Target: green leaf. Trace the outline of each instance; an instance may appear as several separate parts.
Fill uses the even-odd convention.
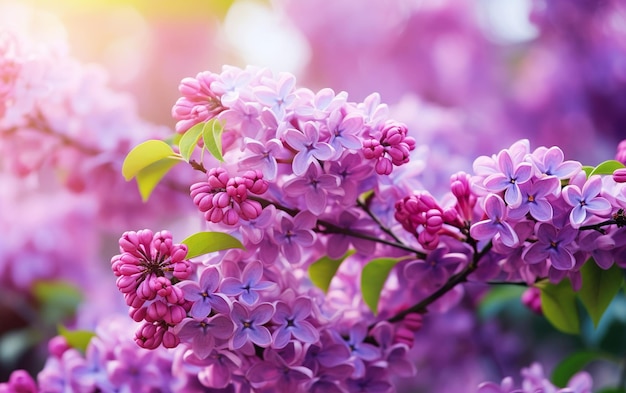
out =
[[[168,144],[160,140],[148,140],[136,146],[129,152],[124,161],[122,168],[122,173],[126,180],[128,181],[136,176],[141,171],[147,167],[167,157],[179,157]]]
[[[86,330],[74,330],[70,331],[62,325],[58,325],[59,334],[65,338],[69,346],[78,350],[84,353],[92,337],[97,336],[94,332]]]
[[[559,387],[565,387],[573,375],[582,370],[586,365],[595,360],[603,358],[604,356],[601,352],[586,350],[573,353],[561,361],[553,370],[551,378],[552,382]]]
[[[36,300],[41,306],[41,314],[45,323],[53,326],[75,314],[76,309],[83,299],[82,293],[79,288],[72,284],[64,281],[38,281],[32,285],[32,292]]]
[[[213,119],[205,123],[202,133],[204,144],[208,151],[218,160],[223,162],[224,161],[222,153],[222,140],[223,126],[217,119]]]
[[[608,160],[601,163],[592,170],[589,176],[596,175],[611,175],[617,169],[626,167],[621,162],[614,160]]]
[[[156,186],[172,167],[181,162],[179,159],[172,157],[165,157],[155,162],[139,171],[136,176],[138,188],[144,202],[148,200],[152,192]]]
[[[570,281],[566,279],[555,285],[548,283],[537,284],[541,291],[541,301],[543,314],[553,326],[564,333],[573,334],[580,334],[580,322],[576,300],[576,294],[571,287]]]
[[[596,327],[610,303],[618,293],[623,282],[623,278],[621,270],[617,265],[613,265],[610,269],[606,270],[601,269],[596,263],[594,259],[590,258],[581,268],[582,280],[582,287],[578,293],[578,295]]]
[[[185,132],[180,139],[179,144],[180,153],[185,161],[189,162],[191,156],[194,150],[197,146],[199,140],[203,133],[206,123],[198,123]]]
[[[310,278],[314,285],[320,288],[325,292],[327,292],[331,281],[341,264],[346,258],[355,253],[355,250],[350,250],[338,259],[333,259],[327,256],[320,258],[309,267],[308,272]]]
[[[245,249],[241,242],[233,236],[220,232],[200,232],[192,235],[183,240],[181,243],[186,244],[188,248],[188,252],[186,258],[192,258],[212,252],[235,248]]]
[[[396,258],[379,258],[371,261],[365,266],[361,274],[361,289],[364,301],[373,313],[377,315],[379,299],[384,285],[392,268],[402,259]]]
[[[612,387],[607,387],[609,388],[604,388],[596,392],[597,393],[626,393],[626,388]]]

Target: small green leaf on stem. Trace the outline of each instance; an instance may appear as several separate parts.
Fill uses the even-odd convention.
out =
[[[580,333],[580,321],[576,299],[576,295],[571,286],[570,281],[566,279],[557,284],[545,283],[537,284],[541,291],[541,298],[542,310],[545,316],[553,326],[562,332],[575,335]]]
[[[176,154],[168,144],[160,140],[148,140],[134,147],[128,154],[123,162],[122,173],[126,180],[128,181],[135,177],[140,172],[147,167],[165,158],[170,157],[175,158],[180,156]]]
[[[331,280],[335,275],[340,265],[346,258],[355,253],[354,249],[349,251],[338,259],[333,259],[327,256],[320,258],[311,265],[308,270],[309,276],[314,285],[320,288],[325,292],[327,292],[329,288]]]
[[[228,234],[220,232],[200,232],[192,235],[183,240],[181,243],[186,244],[188,248],[188,252],[186,258],[192,258],[212,252],[235,248],[245,249],[241,242],[234,237]]]
[[[599,322],[607,308],[622,286],[623,278],[621,270],[617,265],[613,265],[610,269],[606,270],[601,269],[596,263],[594,259],[590,258],[581,268],[582,280],[582,287],[578,293],[578,295],[591,318],[596,328]]]
[[[364,268],[361,274],[361,289],[364,301],[373,313],[377,315],[378,309],[378,304],[383,287],[391,270],[403,258],[378,258],[369,262]]]
[[[194,150],[197,146],[199,140],[202,135],[204,127],[206,123],[198,123],[185,132],[180,139],[179,144],[180,154],[188,163]]]
[[[222,140],[223,126],[217,119],[213,119],[205,123],[202,133],[204,144],[208,151],[218,160],[222,162],[224,161],[222,153]]]
[[[181,162],[179,159],[171,157],[166,157],[157,161],[139,171],[136,176],[138,188],[143,201],[146,202],[149,198],[152,192],[156,186],[172,167]]]
[[[608,160],[601,163],[597,166],[590,172],[589,176],[596,175],[612,175],[615,170],[626,167],[622,163],[616,160]]]

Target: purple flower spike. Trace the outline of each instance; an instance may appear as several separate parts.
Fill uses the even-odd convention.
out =
[[[261,262],[257,260],[248,263],[245,267],[241,275],[241,280],[234,277],[228,277],[223,280],[221,287],[221,291],[225,294],[231,296],[240,296],[239,300],[248,305],[254,305],[259,299],[259,292],[266,290],[269,290],[275,287],[275,283],[268,281],[261,281],[263,274],[263,266]]]
[[[558,270],[571,270],[575,265],[576,261],[568,247],[575,239],[578,234],[577,230],[570,226],[566,226],[559,231],[552,224],[546,223],[541,223],[537,230],[537,242],[532,244],[524,250],[522,257],[528,264],[533,264],[542,262],[549,258],[553,267]]]
[[[235,350],[244,346],[247,342],[251,342],[261,347],[268,347],[272,342],[272,338],[268,329],[263,325],[270,321],[274,313],[274,306],[268,303],[262,303],[251,309],[238,302],[233,304],[233,309],[231,313],[231,317],[235,324],[235,331],[230,342],[231,348]]]
[[[518,185],[526,182],[532,177],[532,163],[524,162],[515,165],[511,156],[507,150],[502,150],[497,157],[497,162],[500,173],[496,173],[489,176],[485,179],[484,185],[489,191],[496,192],[505,191],[504,200],[508,205],[514,208],[519,206],[522,202],[522,196]]]
[[[607,199],[598,196],[602,188],[602,181],[600,175],[595,175],[590,177],[581,189],[575,185],[569,185],[564,188],[562,192],[563,198],[573,208],[570,214],[570,223],[575,228],[579,228],[589,215],[589,213],[604,216],[608,215],[611,211],[611,205]]]
[[[311,344],[319,341],[319,333],[311,323],[305,320],[310,316],[312,309],[312,304],[309,298],[300,297],[295,300],[291,306],[284,302],[280,301],[276,304],[276,311],[272,319],[278,326],[273,335],[273,348],[282,348],[287,345],[292,336],[303,342]]]
[[[193,302],[190,312],[190,315],[195,318],[202,318],[206,317],[214,310],[220,313],[227,313],[231,310],[228,302],[222,294],[215,293],[220,283],[220,272],[214,267],[208,267],[200,274],[199,283],[188,279],[177,284],[177,287],[183,291],[185,300]]]
[[[502,198],[495,194],[489,194],[485,200],[485,212],[489,219],[477,222],[470,227],[470,235],[477,240],[487,240],[492,238],[498,234],[503,244],[509,247],[514,247],[519,241],[518,236],[510,224],[505,221],[507,217],[506,207]]]

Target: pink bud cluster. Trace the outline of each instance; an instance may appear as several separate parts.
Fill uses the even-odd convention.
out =
[[[170,232],[162,231],[154,234],[149,229],[136,232],[125,232],[119,242],[121,254],[114,256],[111,261],[111,268],[116,276],[118,289],[123,293],[127,304],[130,308],[130,316],[136,321],[145,323],[137,330],[135,339],[139,345],[145,348],[155,348],[162,344],[167,347],[174,347],[179,343],[178,338],[169,329],[181,322],[186,315],[188,306],[185,301],[183,292],[172,284],[172,279],[182,280],[188,278],[191,272],[191,263],[186,259],[187,247],[183,244],[174,244]]]
[[[241,176],[230,177],[225,168],[211,168],[207,174],[207,181],[193,184],[190,193],[194,203],[204,215],[207,221],[216,223],[223,222],[229,225],[235,225],[240,219],[247,220],[255,219],[260,215],[262,208],[260,203],[249,198],[250,194],[259,195],[265,193],[268,188],[268,183],[263,178],[263,173],[259,171],[247,171]]]
[[[395,219],[402,224],[403,228],[416,236],[421,246],[428,250],[432,250],[438,247],[440,235],[448,232],[444,227],[445,224],[461,228],[463,224],[458,212],[454,209],[449,208],[445,209],[439,205],[437,201],[427,191],[422,191],[406,197],[395,204]]]
[[[375,134],[373,138],[363,140],[363,153],[366,159],[376,160],[375,168],[377,173],[384,175],[389,175],[394,165],[399,166],[403,164],[408,163],[410,151],[414,150],[416,145],[415,139],[407,135],[408,131],[405,125],[394,121],[387,121],[382,129]]]

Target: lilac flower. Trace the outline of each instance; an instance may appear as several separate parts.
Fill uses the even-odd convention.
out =
[[[231,108],[239,98],[241,91],[249,84],[253,77],[252,73],[249,69],[243,70],[230,66],[225,66],[220,76],[210,83],[210,87],[213,92],[219,96],[223,105]]]
[[[119,389],[125,389],[125,391],[140,392],[148,392],[150,387],[157,388],[161,386],[161,373],[155,363],[151,361],[152,353],[148,351],[140,352],[131,347],[125,346],[113,349],[116,355],[115,359],[107,362],[106,367],[109,379],[113,386]]]
[[[294,300],[292,305],[282,301],[276,303],[276,310],[272,320],[277,326],[272,335],[273,339],[273,347],[279,349],[285,347],[292,337],[305,343],[312,344],[319,340],[319,334],[317,330],[311,323],[306,320],[311,314],[312,310],[312,304],[310,298],[300,297]]]
[[[514,380],[510,377],[505,377],[499,385],[495,383],[491,382],[484,382],[479,385],[476,393],[515,393],[514,386]]]
[[[286,158],[287,154],[280,140],[275,138],[269,140],[264,144],[250,138],[244,138],[244,143],[245,149],[249,150],[252,154],[244,157],[239,163],[242,168],[248,168],[262,171],[265,179],[269,181],[275,180],[278,172],[278,166],[277,159]]]
[[[35,382],[28,372],[24,370],[14,370],[10,375],[8,382],[4,383],[0,383],[0,393],[37,393],[38,390]]]
[[[231,319],[223,315],[219,314],[209,318],[187,318],[177,325],[175,330],[182,342],[191,342],[191,348],[200,359],[206,358],[211,352],[216,345],[215,338],[222,340],[226,340],[230,338],[234,330],[234,324]]]
[[[323,120],[329,117],[329,113],[339,110],[346,102],[348,97],[347,93],[343,91],[336,95],[332,89],[328,88],[323,88],[312,97],[309,97],[309,94],[313,96],[313,92],[307,89],[302,89],[298,90],[299,95],[306,96],[306,100],[302,105],[298,105],[294,110],[297,115],[304,118],[311,118],[315,120]]]
[[[268,347],[272,342],[272,338],[268,328],[263,325],[270,321],[274,313],[274,306],[268,303],[261,303],[251,309],[238,302],[234,302],[231,317],[235,325],[235,330],[230,340],[230,347],[235,350],[244,346],[247,342],[251,342],[261,347]]]
[[[376,340],[383,354],[383,361],[376,362],[376,365],[384,366],[394,374],[403,377],[411,377],[415,375],[416,371],[416,367],[408,356],[409,347],[406,343],[393,342],[397,340],[397,332],[391,324],[385,321],[380,322],[372,329],[371,334]],[[410,335],[413,336],[416,329],[407,329]],[[418,319],[421,323],[421,315],[414,314],[419,315]]]
[[[345,344],[344,339],[334,334],[325,331],[320,333],[320,341],[309,346],[306,353],[303,365],[311,369],[317,375],[320,369],[334,369],[341,365],[349,365],[348,361],[351,355],[350,349]],[[350,374],[355,370],[350,364]]]
[[[388,379],[388,373],[384,367],[368,366],[363,376],[355,379],[348,379],[347,383],[348,391],[351,393],[388,393],[392,391],[393,386]]]
[[[257,245],[264,239],[266,232],[274,222],[276,214],[276,209],[274,205],[269,205],[263,209],[261,213],[257,218],[243,221],[240,228],[244,242],[244,246]]]
[[[413,261],[407,264],[404,269],[404,276],[410,280],[417,280],[421,286],[431,289],[435,289],[443,285],[450,275],[454,273],[459,264],[467,262],[467,256],[462,253],[450,253],[448,247],[444,246],[440,246],[429,253],[424,261],[420,260]]]
[[[553,215],[553,211],[551,203],[547,199],[547,197],[560,189],[560,183],[557,177],[553,176],[550,176],[527,182],[519,186],[522,196],[522,202],[518,207],[510,210],[508,216],[515,220],[523,218],[526,214],[530,213],[532,217],[539,221],[545,222],[551,220]]]
[[[376,248],[376,243],[370,240],[357,238],[343,233],[335,233],[327,235],[327,253],[330,258],[340,258],[346,253],[349,248],[350,244],[353,244],[356,250],[364,254],[372,254]],[[339,227],[347,229],[349,231],[354,231],[362,233],[369,233],[371,229],[371,220],[359,217],[358,213],[353,210],[344,210],[339,215],[337,223]]]
[[[570,214],[570,223],[575,228],[579,228],[587,218],[589,214],[594,214],[602,216],[608,215],[611,211],[611,204],[604,198],[598,196],[602,188],[602,181],[600,175],[595,175],[590,177],[581,189],[576,185],[571,184],[565,187],[562,192],[563,198],[573,208]]]
[[[362,323],[358,323],[353,325],[349,332],[349,337],[344,341],[350,350],[351,354],[351,359],[355,368],[353,375],[356,378],[360,378],[364,376],[366,372],[366,366],[364,361],[372,362],[370,361],[378,360],[381,356],[380,348],[374,345],[364,342],[367,335],[367,326]]]
[[[559,147],[554,146],[548,149],[541,147],[535,150],[532,155],[529,156],[530,158],[537,168],[539,172],[548,176],[554,176],[561,180],[569,178],[582,169],[582,163],[575,161],[564,161],[564,156],[563,152]]]
[[[337,156],[340,156],[344,149],[359,150],[362,146],[362,140],[358,135],[361,131],[363,127],[363,116],[356,113],[352,113],[345,115],[342,110],[335,110],[330,115],[327,122],[328,131],[330,134],[329,144],[334,148]]]
[[[334,149],[328,143],[319,141],[320,137],[319,130],[316,123],[306,122],[303,126],[303,130],[301,131],[291,128],[286,130],[284,136],[285,142],[294,149],[298,151],[293,159],[292,168],[295,175],[303,175],[311,164],[319,166],[318,160],[324,161],[332,158],[335,153]]]
[[[616,240],[613,234],[605,234],[595,231],[585,231],[580,235],[578,244],[581,251],[585,251],[591,254],[597,264],[603,269],[609,269],[613,264],[615,260],[614,251],[616,247]],[[625,233],[622,229],[622,239]]]
[[[245,266],[240,278],[240,279],[233,277],[226,277],[221,284],[221,291],[225,294],[231,296],[239,296],[240,301],[250,306],[255,304],[259,299],[259,292],[273,289],[276,285],[275,283],[268,281],[262,281],[263,275],[263,266],[261,262],[257,260],[250,262]]]
[[[211,266],[204,269],[201,273],[198,282],[191,280],[185,280],[178,283],[177,287],[183,291],[185,299],[193,303],[189,312],[192,317],[197,318],[205,318],[214,310],[220,313],[228,313],[230,309],[229,303],[222,294],[216,292],[220,283],[220,274],[217,268]]]
[[[276,351],[268,349],[264,353],[264,360],[255,364],[247,371],[246,376],[251,383],[257,386],[268,387],[277,392],[291,392],[300,391],[299,386],[312,379],[313,375],[312,371],[305,367],[291,364],[284,359]]]
[[[488,176],[484,181],[485,188],[490,191],[495,192],[505,191],[504,200],[507,204],[513,208],[517,207],[522,203],[522,198],[519,185],[528,181],[532,175],[532,165],[527,162],[522,162],[515,164],[508,150],[502,150],[497,157],[497,164],[500,172]]]
[[[371,166],[366,164],[359,154],[346,154],[339,160],[334,160],[326,163],[326,172],[338,176],[340,180],[340,186],[344,193],[342,205],[352,206],[360,193],[374,186],[373,181],[367,181],[369,176],[372,172]]]
[[[578,235],[578,231],[569,225],[559,230],[553,225],[549,223],[540,223],[536,232],[537,234],[537,241],[526,248],[523,253],[522,258],[528,263],[533,264],[542,262],[549,258],[552,266],[556,269],[561,270],[571,270],[575,265],[576,261],[570,249],[572,243]]]
[[[489,219],[477,222],[472,225],[470,229],[470,235],[477,240],[488,240],[498,235],[504,245],[514,247],[519,241],[518,236],[510,224],[506,222],[507,216],[506,207],[502,198],[495,194],[491,194],[486,197],[484,210]],[[521,193],[520,200],[521,202]]]
[[[225,129],[230,130],[238,130],[240,134],[247,136],[256,137],[263,128],[260,119],[259,121],[260,111],[259,105],[254,103],[248,103],[238,100],[233,103],[231,108],[225,110],[218,115],[218,120],[223,124]],[[222,102],[224,101],[222,96]]]
[[[242,361],[235,353],[225,349],[221,350],[215,349],[205,358],[199,358],[194,351],[187,351],[184,355],[184,362],[193,366],[197,366],[202,368],[197,375],[198,380],[203,386],[216,389],[223,389],[230,385],[233,381],[232,375],[233,371],[241,369]]]
[[[294,218],[287,215],[282,215],[279,222],[279,227],[275,229],[274,238],[282,253],[289,263],[296,264],[301,263],[301,248],[311,246],[315,241],[315,235],[311,228],[315,227],[316,219],[314,215],[307,211],[299,212]]]
[[[286,182],[283,187],[284,192],[289,196],[296,197],[300,197],[304,196],[305,203],[308,210],[315,215],[320,215],[326,207],[328,202],[328,194],[337,194],[341,195],[340,183],[339,178],[334,175],[323,173],[320,167],[315,165],[310,165],[303,176],[296,177]]]
[[[280,73],[277,81],[275,87],[263,86],[258,86],[254,88],[254,95],[258,100],[260,102],[268,106],[280,121],[284,118],[286,112],[286,108],[293,102],[296,97],[294,93],[294,89],[296,81],[294,75],[287,73]]]

